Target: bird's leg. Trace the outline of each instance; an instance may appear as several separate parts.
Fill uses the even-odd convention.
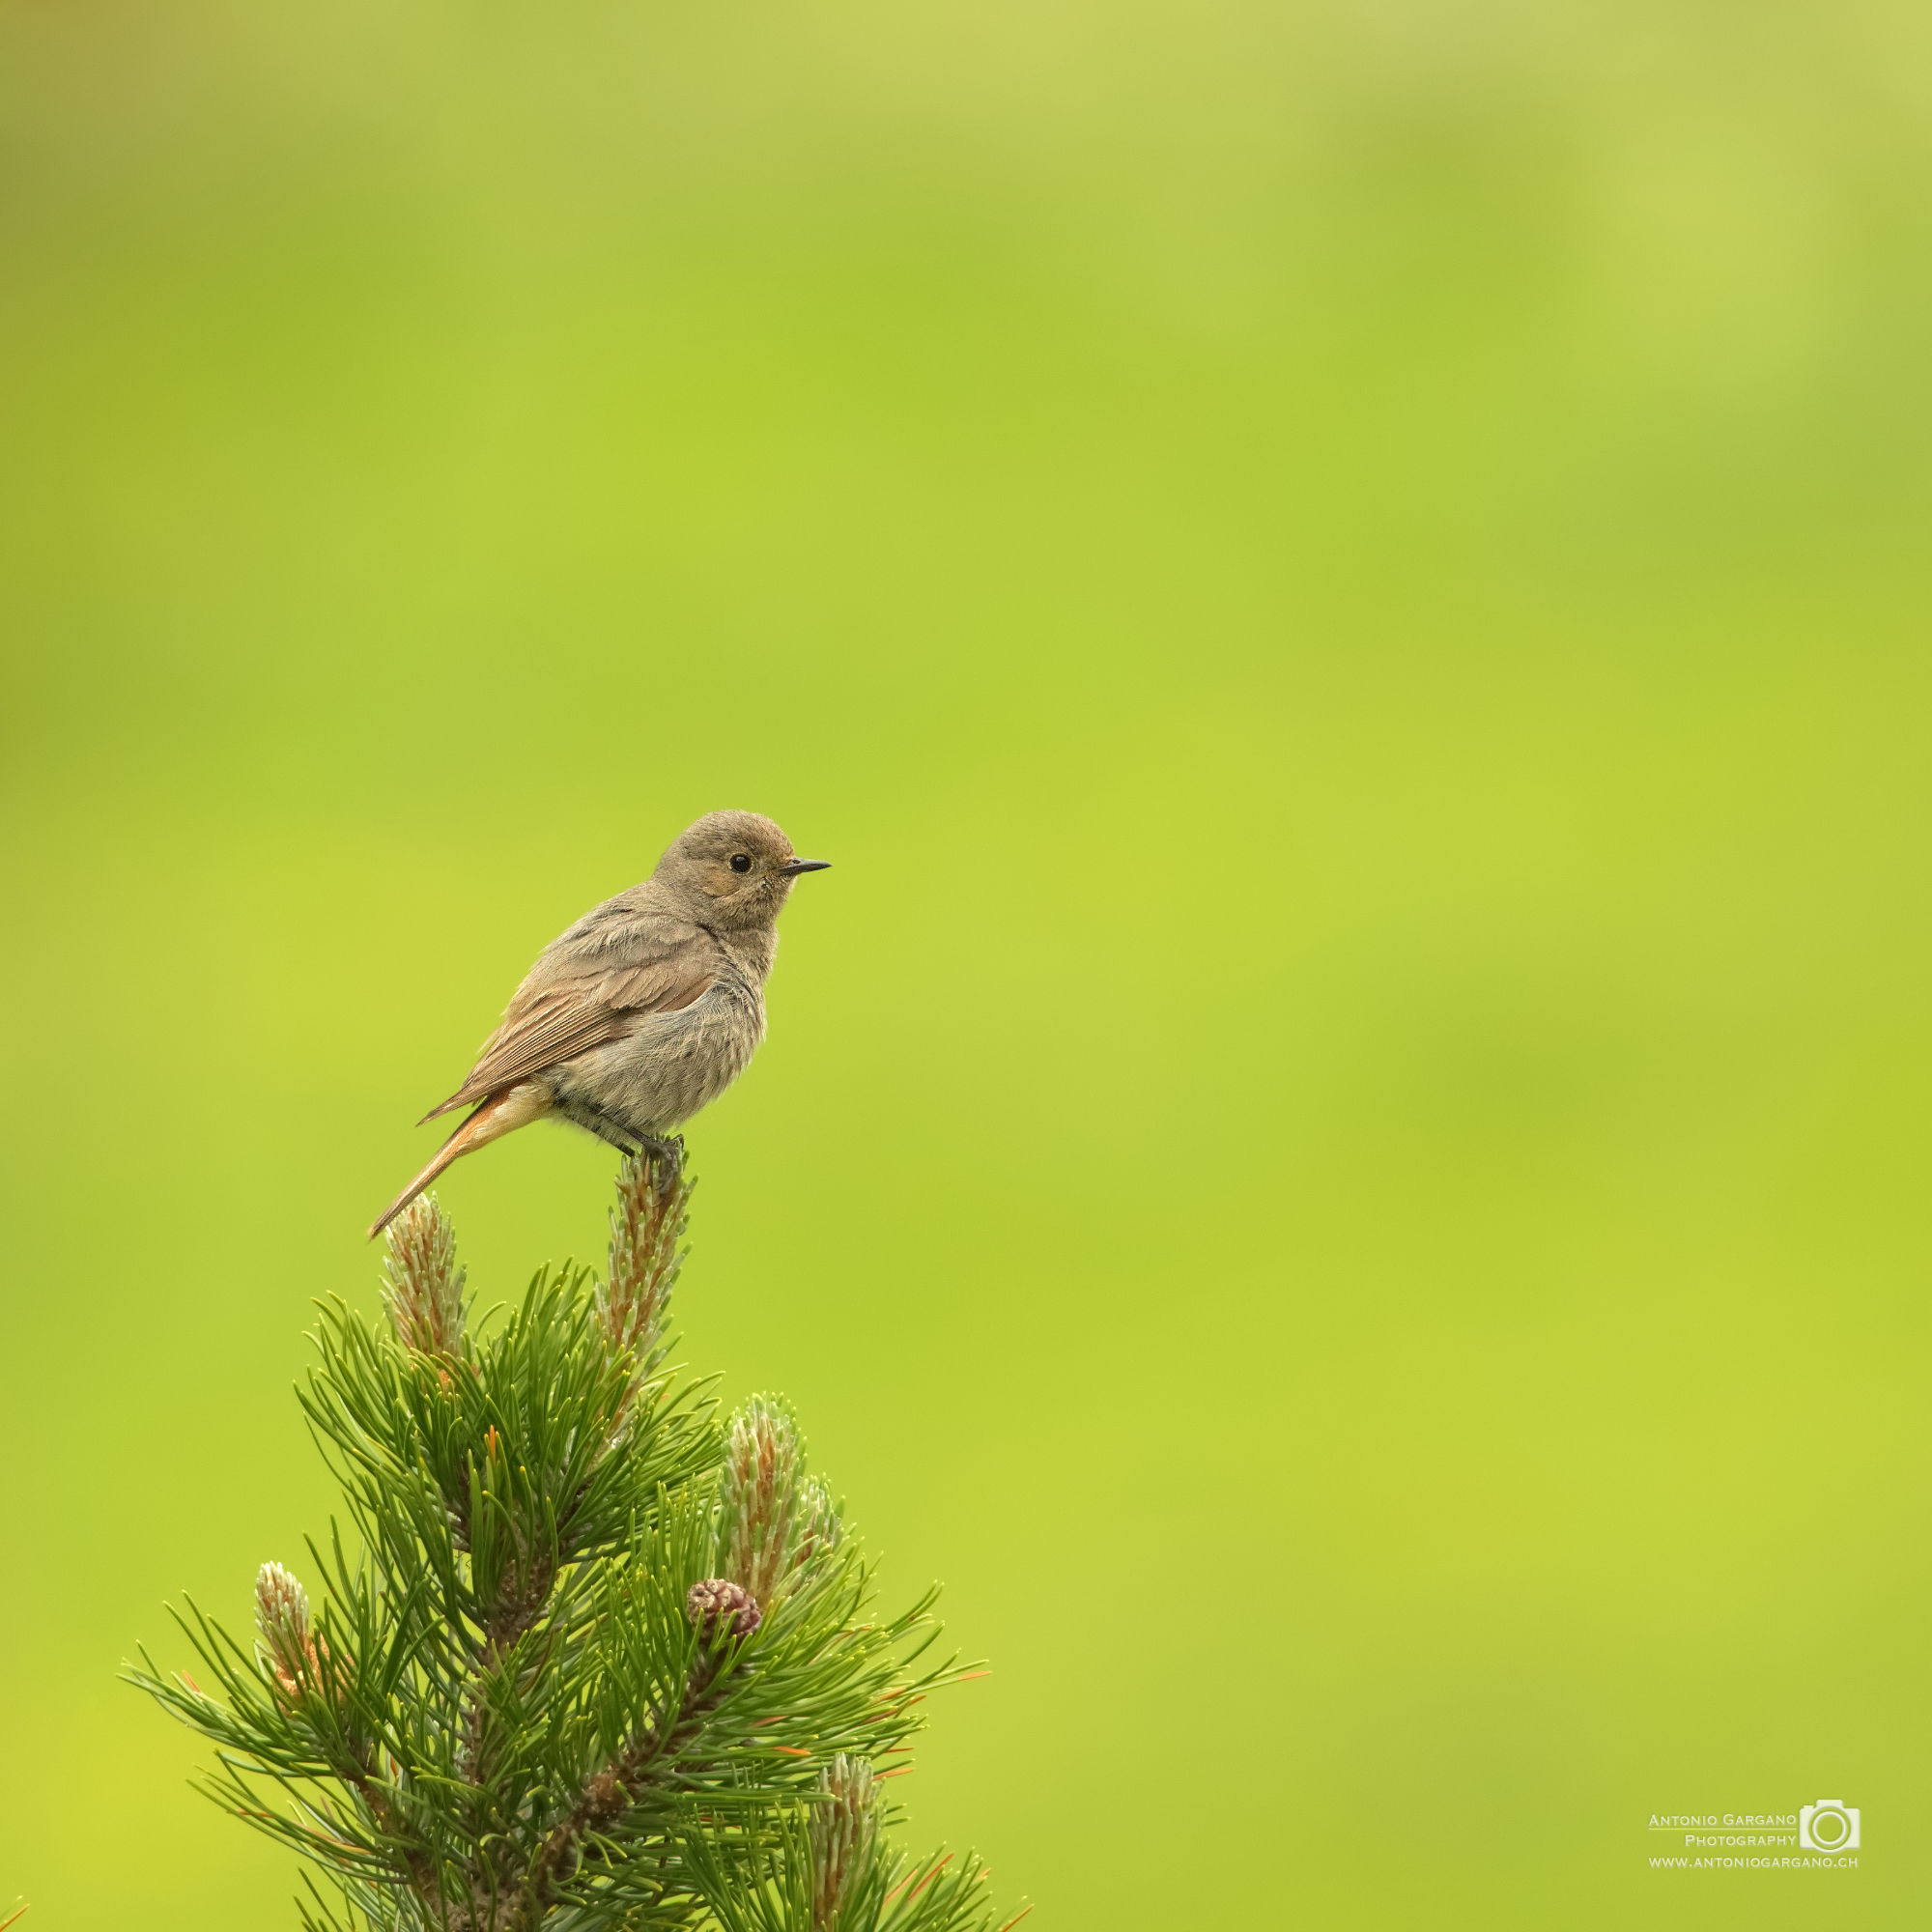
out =
[[[582,1095],[571,1095],[560,1107],[568,1120],[630,1158],[634,1158],[650,1171],[657,1193],[667,1197],[677,1184],[683,1170],[684,1145],[681,1137],[652,1135],[630,1125],[605,1110],[587,1102]]]
[[[559,1110],[570,1122],[627,1155],[635,1155],[640,1152],[640,1136],[611,1115],[586,1101],[580,1095],[571,1095],[560,1101]]]
[[[597,1137],[628,1156],[640,1160],[652,1170],[658,1193],[668,1195],[681,1177],[684,1157],[684,1144],[681,1136],[661,1137],[638,1132],[597,1109],[583,1108],[573,1113],[573,1118]]]

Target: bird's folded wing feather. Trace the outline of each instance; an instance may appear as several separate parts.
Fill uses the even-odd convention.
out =
[[[424,1120],[469,1104],[626,1033],[642,1013],[677,1011],[699,998],[717,976],[706,951],[690,943],[692,935],[628,935],[613,945],[608,936],[588,958],[556,957],[556,948],[541,961],[513,999],[501,1025],[486,1043],[463,1086]]]

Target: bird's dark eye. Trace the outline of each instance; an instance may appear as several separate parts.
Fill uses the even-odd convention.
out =
[[[733,854],[729,862],[731,867],[735,872],[742,873],[748,872],[752,866],[752,860],[750,856],[744,853]]]

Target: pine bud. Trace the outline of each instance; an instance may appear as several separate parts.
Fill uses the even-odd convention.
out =
[[[786,1406],[767,1397],[753,1397],[731,1421],[724,1477],[723,1517],[724,1570],[761,1604],[768,1605],[788,1568],[799,1503],[802,1452],[796,1426]]]
[[[816,1556],[837,1549],[842,1538],[842,1520],[829,1490],[820,1478],[813,1477],[806,1481],[800,1492],[797,1515],[798,1525],[795,1544],[788,1568],[794,1573],[804,1571]]]
[[[687,1595],[686,1615],[707,1643],[714,1639],[722,1628],[729,1636],[745,1638],[755,1632],[763,1619],[760,1607],[750,1592],[726,1578],[712,1578],[694,1584]]]
[[[285,1697],[293,1698],[311,1686],[317,1674],[317,1654],[310,1629],[308,1598],[297,1578],[281,1565],[271,1562],[262,1565],[256,1582],[257,1620],[264,1657]]]
[[[867,1761],[839,1753],[819,1776],[819,1801],[811,1809],[810,1829],[812,1871],[812,1922],[816,1932],[832,1932],[871,1862],[877,1827],[874,1776]]]
[[[388,1230],[384,1302],[397,1335],[407,1349],[427,1354],[454,1354],[460,1349],[466,1321],[465,1270],[456,1264],[453,1228],[432,1195],[424,1195],[410,1204]]]
[[[610,1341],[617,1348],[647,1356],[660,1341],[669,1297],[685,1257],[679,1245],[686,1232],[691,1185],[684,1178],[679,1144],[671,1143],[664,1155],[651,1151],[625,1158],[617,1177],[617,1202],[611,1213],[608,1278],[596,1291],[596,1307]]]

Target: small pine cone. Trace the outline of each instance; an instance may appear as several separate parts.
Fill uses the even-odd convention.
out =
[[[722,1629],[732,1637],[747,1637],[756,1631],[762,1620],[762,1610],[750,1591],[724,1578],[712,1578],[694,1584],[687,1596],[686,1614],[706,1641],[713,1639]]]

